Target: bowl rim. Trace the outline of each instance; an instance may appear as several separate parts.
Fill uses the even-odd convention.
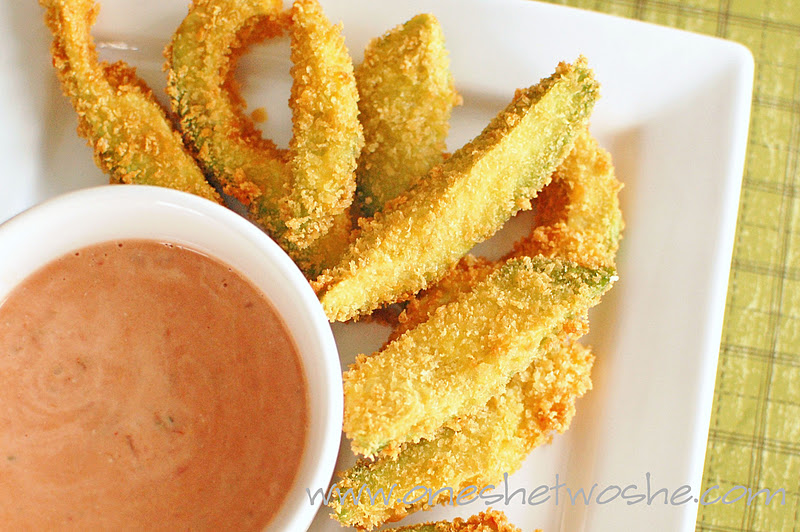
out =
[[[337,460],[341,437],[343,409],[343,397],[340,360],[329,322],[311,286],[292,260],[268,235],[232,210],[195,195],[165,188],[143,185],[128,186],[104,185],[67,193],[38,204],[0,224],[0,256],[13,259],[0,261],[0,305],[11,290],[40,267],[70,251],[115,238],[86,236],[113,233],[118,230],[128,235],[116,238],[160,240],[159,236],[152,236],[151,232],[159,227],[160,219],[178,220],[177,226],[163,228],[164,234],[181,234],[180,238],[163,237],[168,241],[205,253],[230,266],[265,293],[269,292],[265,284],[266,273],[254,275],[242,271],[241,264],[231,264],[239,258],[225,255],[247,243],[254,247],[247,250],[249,265],[264,259],[264,269],[279,277],[280,290],[295,296],[279,302],[268,296],[274,307],[294,308],[289,319],[285,312],[279,312],[298,348],[308,388],[309,420],[304,452],[299,469],[279,511],[266,526],[265,530],[307,530],[322,504],[312,503],[306,491],[328,486]],[[213,244],[214,235],[203,234],[189,225],[198,221],[210,229],[229,234],[231,242]],[[136,214],[147,216],[148,231],[122,222]],[[27,267],[18,267],[27,260],[15,254],[21,249],[28,256]],[[300,348],[299,344],[319,346],[313,353]],[[80,234],[63,237],[65,227]],[[68,243],[77,240],[83,242],[72,246]],[[30,247],[31,238],[37,244]]]

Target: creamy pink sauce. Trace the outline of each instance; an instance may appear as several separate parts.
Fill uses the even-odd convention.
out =
[[[14,289],[0,308],[0,527],[7,530],[131,530],[263,529],[277,511],[298,470],[307,428],[306,384],[295,347],[283,323],[266,298],[246,280],[221,263],[190,250],[150,241],[124,241],[101,244],[74,252],[47,265]]]

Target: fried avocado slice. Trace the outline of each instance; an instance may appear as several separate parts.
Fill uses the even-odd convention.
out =
[[[278,239],[286,230],[280,216],[279,200],[288,193],[290,174],[286,153],[278,149],[273,142],[264,139],[250,118],[243,112],[242,101],[237,93],[231,93],[232,67],[238,51],[247,43],[281,32],[286,21],[278,19],[282,9],[282,0],[195,0],[165,51],[168,84],[167,91],[173,111],[177,116],[186,143],[224,192],[238,199],[247,207],[254,222]]]
[[[552,343],[547,354],[512,379],[502,396],[491,399],[484,410],[460,423],[462,432],[442,428],[433,442],[424,441],[407,446],[400,452],[396,463],[382,456],[372,464],[365,460],[341,475],[343,479],[338,486],[342,493],[365,486],[373,491],[402,479],[395,491],[400,493],[417,485],[458,486],[497,484],[503,473],[515,471],[530,451],[542,442],[542,435],[551,430],[564,431],[574,411],[574,401],[588,389],[592,358],[588,350],[574,342],[586,323],[574,322],[562,336],[567,343]],[[617,195],[622,185],[616,180],[610,157],[586,131],[576,141],[573,151],[554,174],[553,181],[538,195],[536,217],[531,235],[516,245],[512,255],[541,254],[605,266],[613,266],[623,224]],[[439,282],[408,303],[393,338],[427,320],[436,309],[457,299],[460,294],[471,290],[497,267],[497,263],[467,256]],[[348,500],[338,504],[337,517],[346,517],[349,524],[374,523],[397,519],[421,507],[421,503],[406,505],[394,501],[390,508],[364,503],[368,498],[362,497],[362,504],[357,507]],[[524,409],[534,414],[525,422],[516,423],[517,435],[524,443],[506,435],[508,428],[502,419],[518,420],[518,400],[523,400]],[[572,390],[564,389],[554,403],[545,389],[555,382],[573,385]],[[485,468],[482,464],[472,465],[477,456],[493,464],[494,469]],[[558,368],[571,368],[578,378],[556,373]],[[516,396],[520,386],[522,399],[506,400]],[[570,357],[564,357],[565,350],[572,350]],[[471,464],[465,469],[460,468],[463,463]]]
[[[616,178],[610,154],[599,145],[586,129],[577,137],[573,150],[554,173],[551,183],[544,188],[536,199],[536,212],[531,234],[517,242],[506,258],[540,255],[565,259],[590,267],[615,267],[615,258],[624,224],[618,198],[622,185]],[[412,297],[398,318],[399,322],[391,337],[395,338],[427,319],[436,308],[453,300],[462,292],[470,290],[475,283],[485,278],[500,263],[466,256],[439,281],[426,290]]]
[[[428,319],[437,308],[456,300],[459,295],[470,290],[477,284],[485,280],[499,265],[499,261],[493,261],[468,254],[464,257],[454,266],[438,281],[425,290],[411,297],[397,318],[397,324],[387,340],[392,341]]]
[[[386,202],[405,192],[433,167],[443,161],[452,107],[460,102],[449,67],[449,60],[441,27],[434,15],[420,14],[369,43],[365,51],[364,60],[356,69],[355,74],[360,97],[359,108],[366,143],[358,162],[357,177],[357,196],[362,216],[369,217],[381,209]]]
[[[396,198],[371,220],[366,222],[340,264],[320,276],[314,283],[323,306],[331,321],[344,321],[415,293],[438,279],[475,244],[489,237],[520,209],[530,208],[530,200],[549,180],[556,167],[571,150],[575,137],[584,126],[598,94],[598,86],[584,59],[580,58],[574,65],[561,63],[554,74],[533,87],[518,91],[512,103],[494,119],[477,138],[460,149],[442,164],[436,167],[405,195]]]
[[[522,532],[519,528],[509,523],[507,518],[503,512],[490,510],[472,516],[466,520],[457,518],[452,521],[440,521],[407,526],[394,529],[387,529],[387,532],[504,532]]]
[[[548,441],[553,433],[564,432],[575,414],[575,401],[591,387],[590,373],[593,360],[592,353],[569,336],[548,339],[542,346],[546,353],[512,379],[502,393],[492,398],[479,410],[461,421],[459,430],[442,427],[433,438],[404,446],[395,460],[382,455],[374,460],[360,459],[352,468],[340,473],[329,503],[333,511],[332,516],[344,525],[370,529],[385,522],[398,520],[413,512],[437,503],[452,503],[461,490],[473,484],[481,494],[502,482],[504,473],[512,473],[518,469],[531,450]],[[358,505],[348,493],[348,489],[357,496],[361,494]],[[404,503],[401,497],[416,488]],[[464,498],[468,501],[477,495],[473,492]],[[393,485],[392,497],[384,500]],[[425,493],[419,486],[426,486],[431,490]],[[437,493],[443,487],[452,488],[452,492],[446,489]],[[375,496],[380,488],[384,492]]]
[[[362,128],[358,118],[358,97],[352,62],[344,43],[340,25],[333,25],[325,16],[317,0],[297,0],[292,7],[290,33],[293,82],[289,106],[292,110],[293,134],[289,147],[292,182],[291,192],[282,205],[283,215],[287,226],[286,239],[302,249],[329,231],[336,216],[345,212],[354,199],[356,160],[364,143]]]
[[[179,134],[175,132],[152,92],[135,74],[135,70],[121,62],[110,65],[99,62],[90,29],[98,12],[93,0],[41,0],[40,4],[46,9],[46,23],[55,38],[51,47],[54,65],[64,93],[70,100],[79,117],[78,133],[93,147],[95,163],[109,175],[111,183],[129,183],[162,186],[192,193],[220,203],[221,199],[217,193],[207,182],[201,170],[184,147]]]
[[[173,110],[179,118],[184,137],[206,169],[218,181],[224,192],[241,201],[249,209],[249,218],[276,239],[309,278],[314,278],[323,270],[336,263],[348,246],[352,229],[351,217],[346,207],[341,207],[331,216],[325,237],[305,242],[303,248],[286,238],[293,218],[284,212],[292,195],[303,196],[304,179],[293,184],[293,161],[308,169],[312,163],[329,161],[313,157],[325,151],[316,149],[311,141],[320,140],[305,130],[320,127],[314,113],[314,100],[301,95],[315,90],[317,76],[330,76],[323,63],[309,73],[293,68],[293,93],[299,93],[305,104],[293,109],[294,132],[301,137],[293,142],[293,151],[280,150],[271,141],[263,139],[252,120],[244,111],[244,104],[232,76],[236,61],[249,44],[293,29],[294,23],[310,25],[318,33],[322,30],[316,26],[318,19],[312,17],[314,8],[292,18],[282,11],[282,2],[275,0],[196,0],[165,51],[169,93]],[[294,29],[296,39],[308,44],[306,35],[310,29]],[[317,52],[318,57],[333,59],[337,55]],[[339,117],[324,110],[324,120]],[[354,181],[351,177],[349,196],[352,202]],[[338,30],[332,31],[332,37],[339,37]]]
[[[339,261],[351,242],[353,231],[353,223],[350,207],[342,213],[334,217],[331,226],[325,234],[311,243],[307,248],[300,250],[296,248],[290,254],[309,280],[314,279],[326,269],[335,266]]]
[[[530,235],[517,243],[508,257],[543,255],[561,257],[591,267],[614,267],[616,254],[624,224],[618,198],[622,185],[616,178],[610,154],[600,146],[587,130],[576,138],[574,150],[557,169],[550,184],[545,188],[537,199],[533,229]]]
[[[551,183],[537,197],[535,222],[531,235],[516,245],[511,256],[540,255],[565,258],[596,266],[613,266],[623,224],[617,196],[622,185],[616,180],[610,157],[585,130],[577,139],[572,153],[558,168]],[[494,397],[486,406],[495,416],[494,421],[471,415],[462,424],[465,436],[475,446],[451,449],[451,439],[438,440],[437,451],[427,455],[422,454],[428,442],[409,445],[401,451],[397,461],[403,462],[404,480],[400,486],[408,488],[432,481],[445,486],[467,486],[471,484],[496,484],[503,472],[512,472],[538,443],[541,432],[535,423],[518,424],[518,434],[528,442],[516,448],[508,437],[502,444],[491,439],[498,428],[502,412],[496,408],[503,407],[506,415],[513,417],[517,403],[505,401],[524,382],[525,409],[535,410],[541,396],[534,395],[537,386],[546,386],[547,373],[535,373],[543,363],[560,365],[566,362],[556,343],[547,354],[513,379],[506,388],[504,399]],[[397,337],[427,320],[436,309],[457,299],[461,293],[470,291],[497,268],[499,263],[467,256],[440,281],[409,302],[392,337]],[[343,474],[344,481],[338,485],[341,490],[364,485],[373,490],[396,482],[385,474],[361,472],[357,486],[351,481],[357,468],[384,472],[390,469],[387,458],[379,458],[374,466],[363,461],[354,469]],[[361,520],[396,519],[419,508],[420,504],[404,505],[397,502],[388,510],[375,505],[354,506],[348,502],[339,506],[345,511]],[[474,483],[471,470],[461,471],[459,464],[488,452],[499,465]],[[585,384],[575,388],[569,411],[574,410],[574,400],[588,388],[591,360],[588,351],[573,342],[568,348],[586,353],[581,365]],[[580,335],[582,323],[574,322],[566,337],[573,338]],[[456,432],[444,428],[439,434],[454,438]],[[470,430],[477,423],[485,432]],[[483,475],[480,467],[473,469]],[[558,431],[567,427],[563,422]],[[502,461],[501,456],[512,457]]]
[[[501,392],[512,377],[540,358],[542,342],[560,330],[565,322],[597,303],[601,294],[608,289],[615,278],[612,269],[589,269],[567,262],[538,257],[511,259],[487,278],[451,303],[438,308],[430,318],[371,356],[360,355],[353,366],[344,374],[344,431],[351,440],[353,452],[371,457],[380,451],[384,454],[395,454],[400,444],[430,437],[444,424],[478,410],[493,396]]]

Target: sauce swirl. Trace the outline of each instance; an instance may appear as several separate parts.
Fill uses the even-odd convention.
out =
[[[130,240],[96,245],[69,254],[45,266],[17,286],[0,305],[0,521],[6,529],[103,529],[196,530],[211,529],[262,530],[278,510],[298,470],[307,430],[307,389],[299,357],[287,329],[265,296],[241,275],[216,260],[178,246],[150,241]]]

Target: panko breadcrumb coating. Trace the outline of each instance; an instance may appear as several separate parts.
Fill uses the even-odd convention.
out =
[[[512,103],[489,123],[481,134],[434,169],[405,195],[396,198],[371,220],[367,222],[339,265],[323,273],[314,283],[330,321],[342,321],[357,317],[382,305],[406,298],[436,281],[475,244],[489,237],[518,210],[530,207],[530,200],[549,180],[556,167],[571,150],[575,137],[584,126],[598,95],[598,85],[583,57],[573,65],[561,63],[552,76],[525,90],[518,90]]]
[[[357,98],[351,65],[337,28],[330,25],[312,0],[299,2],[290,13],[283,12],[281,0],[195,0],[167,50],[168,92],[174,112],[178,115],[185,139],[205,168],[227,193],[248,207],[250,219],[269,233],[279,243],[310,278],[336,263],[349,244],[352,222],[347,207],[352,202],[355,186],[354,169],[360,143],[360,126],[357,122]],[[244,111],[244,104],[232,76],[236,60],[250,43],[280,34],[290,30],[293,38],[293,59],[299,62],[292,70],[294,137],[288,151],[278,149],[272,141],[264,140],[252,120]],[[343,126],[338,143],[328,143],[334,132],[331,123]],[[341,110],[331,94],[343,90]],[[313,226],[306,239],[297,236]],[[340,80],[340,74],[347,75],[348,67],[350,80]],[[317,54],[312,58],[305,56],[311,49]]]
[[[387,532],[498,532],[522,532],[519,528],[509,523],[507,518],[504,513],[496,511],[490,510],[472,516],[466,520],[457,518],[452,521],[442,521],[412,525],[394,529],[387,530]],[[532,532],[543,532],[538,529]]]
[[[437,282],[424,291],[412,296],[397,318],[397,324],[388,338],[390,342],[428,319],[437,308],[453,301],[462,293],[486,279],[498,266],[499,262],[467,254],[455,265]]]
[[[491,399],[484,410],[440,431],[435,440],[405,446],[395,461],[381,456],[373,463],[363,459],[353,468],[340,474],[342,480],[338,485],[341,492],[364,485],[373,491],[397,482],[400,493],[417,485],[466,487],[471,484],[496,484],[502,473],[516,470],[529,452],[544,441],[542,434],[566,429],[573,414],[575,400],[590,387],[589,375],[592,359],[587,349],[578,345],[575,340],[589,328],[585,318],[567,325],[559,343],[554,343],[549,351],[510,382],[502,396]],[[513,253],[567,258],[597,267],[613,267],[623,224],[617,195],[622,185],[616,180],[610,157],[586,131],[576,141],[573,151],[557,170],[551,183],[539,195],[536,205],[537,211],[531,235],[516,245]],[[467,256],[438,283],[409,302],[392,337],[396,338],[429,319],[436,309],[455,300],[462,294],[471,290],[502,263]],[[421,508],[422,504],[370,505],[362,496],[362,505],[354,506],[351,500],[341,503],[334,501],[335,517],[349,525],[371,527],[388,520],[395,520]],[[542,400],[541,390],[558,383],[574,387],[561,389],[559,400]],[[519,422],[520,407],[536,413],[540,420],[543,412],[551,412],[551,417],[544,416],[545,422]],[[572,380],[559,371],[572,367],[572,374],[583,376]],[[525,399],[519,399],[519,387],[522,383]],[[563,349],[571,349],[572,355],[565,358]],[[518,438],[507,436],[513,430]]]
[[[358,118],[358,97],[352,62],[344,43],[340,25],[332,25],[325,16],[317,0],[296,0],[291,11],[292,23],[290,27],[293,86],[289,105],[292,110],[293,134],[289,147],[292,182],[291,192],[282,205],[283,217],[287,227],[285,238],[302,250],[329,231],[336,217],[346,212],[353,201],[356,184],[355,174],[356,160],[364,143],[361,125]],[[349,215],[341,219],[350,223]]]
[[[420,14],[370,42],[365,50],[363,62],[356,68],[355,73],[360,98],[359,107],[366,143],[358,162],[358,197],[361,214],[367,217],[382,209],[384,204],[407,190],[433,167],[443,161],[452,107],[460,102],[449,67],[449,60],[441,27],[434,15]]]
[[[566,259],[590,267],[615,267],[615,258],[624,224],[618,198],[622,185],[616,178],[610,155],[596,141],[586,129],[577,137],[573,150],[555,172],[551,183],[545,187],[536,199],[536,213],[530,235],[520,240],[505,258],[541,255]],[[495,262],[466,256],[438,282],[425,291],[412,297],[398,319],[399,323],[389,339],[395,338],[426,320],[437,307],[455,299],[459,293],[469,290],[475,283],[489,275],[503,260]]]
[[[614,274],[611,269],[591,270],[569,263],[539,257],[511,259],[486,279],[451,303],[438,308],[430,318],[371,356],[360,355],[351,369],[344,374],[344,431],[351,440],[352,451],[369,457],[379,452],[394,454],[402,443],[430,437],[444,424],[459,416],[468,415],[485,405],[489,398],[501,392],[512,377],[543,355],[541,343],[559,331],[567,320],[586,311],[613,282]]]
[[[550,185],[545,188],[537,199],[533,229],[529,236],[516,243],[508,257],[543,255],[561,257],[591,267],[614,267],[621,234],[624,224],[618,198],[622,185],[616,178],[610,154],[600,146],[588,131],[584,131],[576,140],[573,152],[558,168]]]
[[[594,357],[588,349],[580,345],[568,333],[546,341],[546,352],[525,370],[513,378],[502,394],[495,396],[477,412],[459,421],[459,430],[447,427],[440,429],[434,438],[403,446],[395,460],[382,455],[374,460],[360,459],[352,468],[340,473],[330,503],[334,518],[346,526],[371,529],[385,522],[396,521],[415,511],[429,507],[426,498],[406,505],[401,498],[416,486],[428,486],[432,493],[443,487],[452,487],[454,497],[462,489],[474,484],[480,490],[489,485],[498,486],[504,474],[516,471],[534,448],[548,441],[553,433],[563,432],[569,425],[575,412],[575,401],[591,387],[590,372]],[[380,488],[386,493],[393,484],[397,484],[387,505],[380,495],[370,504],[367,488],[374,495]],[[352,497],[342,497],[349,489],[363,493],[359,505],[354,505]],[[444,491],[432,503],[451,504],[449,492]],[[421,491],[415,491],[408,499],[421,495]]]
[[[207,182],[198,165],[184,147],[180,136],[173,128],[149,87],[136,76],[134,69],[121,62],[109,65],[99,62],[90,30],[96,17],[97,8],[92,0],[40,0],[40,4],[46,9],[46,23],[55,37],[51,49],[54,65],[64,93],[70,100],[79,117],[78,133],[93,147],[95,163],[109,175],[112,183],[129,183],[161,186],[189,192],[219,203],[222,199]]]
[[[284,228],[279,218],[278,199],[287,193],[290,175],[286,162],[286,155],[270,141],[264,139],[250,118],[244,113],[243,102],[231,80],[235,60],[245,44],[283,32],[283,24],[277,19],[282,11],[282,0],[195,0],[165,51],[167,76],[167,91],[173,111],[177,115],[184,139],[206,170],[226,194],[234,197],[248,207],[256,222],[275,236]]]

